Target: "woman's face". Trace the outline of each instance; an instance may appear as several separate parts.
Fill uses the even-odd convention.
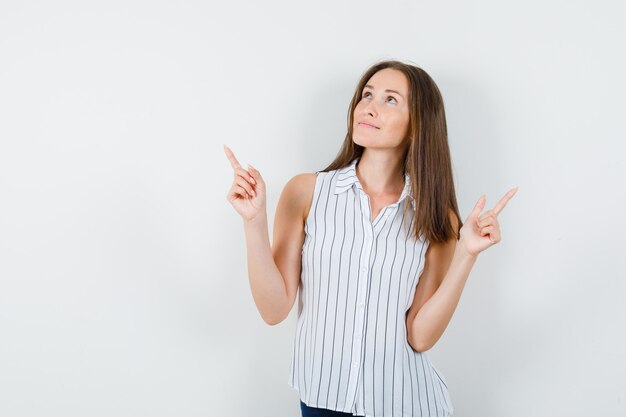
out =
[[[401,71],[390,68],[386,68],[374,74],[368,81],[362,92],[360,100],[354,110],[353,119],[353,142],[367,148],[394,148],[402,146],[406,137],[409,123],[408,90],[408,81],[406,77]]]

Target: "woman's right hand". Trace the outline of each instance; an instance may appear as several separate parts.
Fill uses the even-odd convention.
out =
[[[227,199],[244,220],[252,220],[265,209],[265,197],[266,193],[265,184],[258,171],[248,164],[249,170],[243,169],[231,150],[224,144],[224,150],[233,168],[234,174],[234,178],[233,183],[227,195]]]

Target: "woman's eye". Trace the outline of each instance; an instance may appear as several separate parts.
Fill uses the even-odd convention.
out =
[[[363,93],[362,98],[365,98],[371,95],[372,94],[368,92],[364,92],[366,93]],[[397,103],[397,100],[392,96],[388,96],[388,99],[390,99],[394,100],[394,103]]]

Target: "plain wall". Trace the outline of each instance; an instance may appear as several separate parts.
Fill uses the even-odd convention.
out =
[[[623,122],[625,86],[623,3],[616,1],[471,1],[227,2],[129,0],[101,2],[0,1],[0,416],[208,416],[231,417],[300,415],[298,394],[287,383],[297,309],[279,326],[266,326],[257,311],[249,288],[242,220],[225,198],[234,174],[221,146],[227,143],[244,166],[251,162],[265,178],[271,238],[276,204],[286,182],[296,174],[322,169],[334,158],[345,136],[348,104],[364,69],[381,59],[399,59],[422,67],[434,78],[444,97],[459,206],[464,219],[483,193],[490,209],[513,185],[520,188],[499,217],[503,241],[480,254],[447,331],[428,354],[447,379],[456,417],[496,417],[626,415],[626,276],[624,266],[626,129]]]

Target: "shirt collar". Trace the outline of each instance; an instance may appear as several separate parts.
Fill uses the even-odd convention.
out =
[[[356,174],[356,165],[359,159],[357,156],[349,165],[339,169],[337,175],[334,188],[334,193],[337,194],[344,192],[354,186],[356,186],[359,190],[363,191],[363,189]],[[411,185],[408,171],[405,170],[405,182],[403,190],[397,204],[403,201],[405,197],[409,197],[409,199],[413,205],[413,209],[415,206],[414,198],[411,192]]]

